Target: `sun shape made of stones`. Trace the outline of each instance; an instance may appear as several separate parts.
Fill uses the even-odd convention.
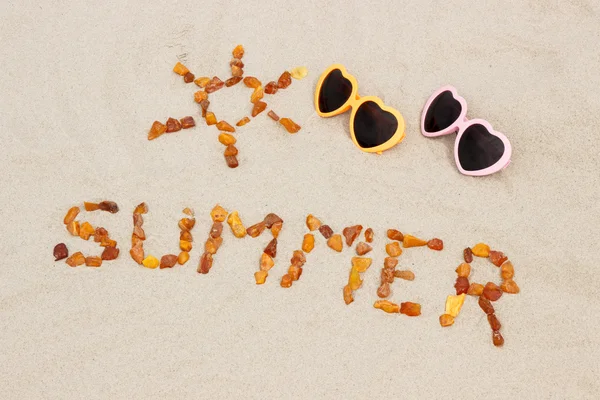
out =
[[[207,125],[215,125],[220,132],[218,140],[226,147],[224,153],[225,161],[230,168],[236,168],[239,164],[237,157],[239,150],[235,147],[236,139],[232,134],[236,131],[235,127],[223,120],[219,121],[213,112],[209,110],[210,103],[208,95],[226,87],[231,87],[242,81],[249,88],[254,89],[249,99],[253,106],[251,113],[252,118],[256,117],[267,108],[267,103],[263,101],[265,94],[273,95],[280,90],[285,89],[292,83],[292,79],[303,79],[307,74],[307,69],[303,67],[296,67],[289,71],[284,71],[277,81],[269,81],[264,87],[261,81],[255,77],[249,76],[244,77],[244,64],[242,60],[244,53],[243,45],[237,45],[232,52],[233,57],[230,63],[231,77],[224,82],[216,76],[212,78],[204,77],[196,78],[183,63],[178,62],[172,70],[183,78],[185,83],[193,82],[202,89],[194,93],[194,101],[201,106],[201,114]],[[165,133],[171,133],[194,127],[196,122],[193,117],[187,116],[180,119],[170,118],[164,124],[158,121],[154,122],[148,134],[148,140],[156,139]],[[269,110],[267,114],[271,119],[279,123],[291,134],[296,133],[302,128],[289,118],[280,118],[273,110]],[[244,116],[235,125],[239,128],[251,121],[250,117]]]

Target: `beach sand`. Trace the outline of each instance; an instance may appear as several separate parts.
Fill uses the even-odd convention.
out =
[[[0,207],[2,242],[0,249],[0,386],[4,399],[256,398],[269,399],[597,398],[600,389],[598,276],[600,76],[600,5],[595,1],[412,2],[310,1],[291,3],[239,1],[156,3],[107,1],[93,6],[74,1],[4,2],[0,7],[1,70]],[[245,74],[269,82],[291,67],[307,65],[310,75],[267,99],[270,109],[299,123],[303,130],[292,136],[262,113],[237,132],[240,167],[234,170],[225,167],[217,130],[202,123],[192,96],[196,88],[170,71],[179,59],[198,76],[228,77],[231,51],[238,42],[245,46]],[[422,107],[433,91],[451,83],[467,101],[469,118],[485,118],[513,144],[512,164],[503,172],[484,178],[465,177],[457,171],[452,154],[455,135],[433,139],[421,136],[419,124]],[[314,113],[313,90],[321,72],[335,62],[344,64],[358,81],[360,95],[376,95],[401,112],[406,120],[406,140],[380,156],[360,152],[349,139],[349,113],[326,120]],[[521,294],[503,296],[495,305],[506,343],[502,349],[493,347],[489,325],[475,298],[469,297],[453,327],[440,328],[438,318],[453,287],[463,248],[482,241],[507,254],[514,264]],[[373,264],[349,307],[341,299],[354,251],[332,252],[319,235],[300,280],[287,290],[278,286],[293,251],[301,246],[306,214],[313,213],[337,231],[356,223],[375,229]],[[203,242],[210,228],[210,211],[216,203],[239,213],[247,227],[273,211],[285,219],[275,264],[264,286],[253,283],[259,257],[270,237],[235,239],[226,226],[225,239],[208,276],[195,273]],[[98,268],[70,268],[52,258],[54,244],[65,241],[71,252],[101,253],[95,245],[69,236],[61,222],[69,206],[107,199],[119,203],[120,213],[82,213],[78,219],[106,227],[120,245],[121,257]],[[400,268],[415,271],[414,282],[394,281],[391,301],[421,303],[422,316],[389,315],[373,308],[389,227],[421,237],[444,239],[444,252],[408,248],[400,258]],[[144,200],[151,210],[145,218],[146,250],[157,257],[177,251],[178,221],[185,206],[196,210],[195,244],[189,264],[168,270],[139,268],[128,256],[132,209]],[[241,84],[210,96],[216,117],[233,123],[250,112],[250,90]],[[145,135],[154,120],[197,116],[198,127],[148,142]],[[498,269],[481,258],[473,263],[472,282],[500,281]]]

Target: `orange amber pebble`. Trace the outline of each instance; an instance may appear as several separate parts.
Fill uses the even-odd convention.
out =
[[[207,252],[211,254],[215,254],[217,253],[219,244],[215,238],[210,237],[206,240],[204,248],[205,252]]]
[[[194,98],[195,102],[199,103],[208,98],[208,94],[203,90],[201,90],[194,93]]]
[[[278,243],[276,238],[273,238],[264,249],[264,253],[272,257],[273,258],[275,258],[277,253],[277,243]]]
[[[322,225],[318,228],[319,230],[319,231],[323,236],[326,239],[330,239],[333,234],[333,230],[327,225]]]
[[[243,126],[249,122],[250,122],[250,119],[246,116],[245,116],[236,123],[236,126],[241,127],[239,126]]]
[[[264,97],[264,91],[262,86],[256,87],[252,94],[250,99],[251,103],[255,103]]]
[[[158,121],[154,121],[153,125],[148,133],[148,140],[152,140],[157,138],[166,132],[167,128],[166,125],[165,125]]]
[[[356,251],[357,255],[364,255],[368,253],[372,250],[372,246],[371,246],[368,244],[363,242],[359,242],[356,247]]]
[[[347,305],[353,302],[354,300],[353,296],[353,292],[349,285],[345,285],[343,289],[343,296],[345,304]]]
[[[388,229],[387,232],[387,237],[392,240],[403,241],[404,236],[403,236],[402,232],[399,231],[395,229]]]
[[[194,81],[195,77],[193,73],[189,72],[184,75],[184,82],[186,83],[190,83]]]
[[[459,295],[467,292],[470,285],[468,279],[465,277],[458,277],[454,286],[456,290],[456,294]]]
[[[309,214],[306,219],[306,224],[309,230],[312,231],[316,230],[317,229],[321,226],[321,221],[315,217],[311,214]]]
[[[440,325],[443,327],[451,326],[454,322],[455,319],[456,318],[451,315],[447,314],[444,314],[439,317]]]
[[[121,251],[117,248],[112,246],[107,246],[101,255],[101,259],[104,260],[108,261],[113,260],[117,258],[120,252]]]
[[[503,263],[500,270],[501,270],[501,276],[503,280],[513,279],[514,275],[514,269],[513,265],[510,261],[506,261],[508,262]]]
[[[272,257],[268,254],[263,252],[261,256],[260,263],[260,270],[267,271],[269,271],[274,265],[274,261]]]
[[[95,256],[85,257],[85,265],[91,267],[99,267],[102,265],[102,261],[101,257]]]
[[[395,270],[394,272],[394,276],[397,278],[403,279],[405,280],[412,281],[415,279],[415,275],[412,271],[406,270]]]
[[[244,68],[244,63],[240,60],[242,59],[236,58],[235,57],[229,62],[230,66],[235,66],[239,68]]]
[[[297,133],[301,128],[301,127],[295,123],[295,122],[288,118],[281,118],[279,121],[286,129],[290,134]]]
[[[370,258],[357,257],[353,257],[351,261],[352,263],[352,267],[358,271],[356,272],[364,272],[369,268],[372,263],[372,259]]]
[[[251,76],[248,76],[243,79],[243,82],[247,87],[252,88],[257,88],[262,85],[260,81],[256,78]]]
[[[356,290],[360,288],[362,284],[362,280],[358,271],[354,268],[352,268],[350,272],[348,283],[348,284],[352,290]]]
[[[383,310],[387,313],[400,313],[401,309],[399,305],[389,301],[385,300],[376,300],[374,304],[374,308]]]
[[[179,243],[181,251],[187,251],[187,252],[191,251],[192,247],[192,243],[188,241],[182,240],[181,239]]]
[[[90,212],[95,211],[99,209],[99,204],[90,202],[84,202],[84,208],[85,210]]]
[[[283,221],[277,214],[273,213],[270,213],[265,216],[264,220],[265,224],[268,229],[271,229],[273,225],[279,222],[283,223]]]
[[[366,242],[370,243],[373,242],[374,234],[374,232],[372,228],[368,228],[365,232],[365,238]]]
[[[347,227],[343,229],[343,234],[346,240],[346,243],[349,248],[360,234],[364,226],[360,225],[355,225],[353,226]]]
[[[182,128],[185,129],[191,128],[195,126],[195,122],[192,116],[186,116],[180,120]]]
[[[240,59],[243,57],[244,53],[244,49],[243,45],[239,44],[241,45],[237,45],[232,52],[232,54],[234,58]]]
[[[190,257],[189,252],[181,251],[177,258],[177,261],[179,265],[183,265],[188,261]]]
[[[520,290],[516,282],[512,279],[506,279],[500,286],[503,292],[511,294],[515,294],[519,293]]]
[[[275,222],[271,227],[271,232],[274,238],[277,238],[282,228],[283,222]]]
[[[489,254],[489,258],[492,263],[498,267],[500,267],[504,262],[508,260],[508,256],[507,258],[502,252],[494,251],[490,251]]]
[[[487,244],[481,243],[479,243],[474,246],[471,250],[473,254],[474,255],[478,257],[486,258],[489,256],[490,248]]]
[[[471,268],[471,266],[467,263],[461,263],[457,268],[455,271],[459,277],[461,277],[468,278],[470,274]]]
[[[193,238],[190,232],[185,230],[182,230],[180,234],[180,240],[185,240],[191,242],[193,242]]]
[[[173,73],[174,72],[181,76],[185,76],[188,72],[189,74],[189,69],[179,62],[177,62],[173,69]]]
[[[473,262],[473,256],[471,248],[465,248],[463,252],[464,260],[466,263],[470,263]]]
[[[488,314],[487,317],[489,323],[492,330],[495,331],[499,331],[501,327],[501,324],[495,314]]]
[[[378,297],[383,298],[390,296],[391,292],[390,284],[386,282],[385,282],[381,284],[377,291],[377,293]]]
[[[468,296],[469,295],[476,296],[480,296],[483,292],[484,286],[478,283],[471,283],[467,291]]]
[[[483,296],[480,296],[478,302],[479,305],[482,310],[488,315],[494,314],[495,311],[493,306],[490,301]]]
[[[245,228],[241,220],[237,211],[233,211],[228,217],[227,219],[227,223],[228,223],[235,237],[240,238],[241,238],[245,237],[247,233]]]
[[[212,112],[207,112],[205,118],[207,125],[209,125],[209,126],[217,124],[217,120],[215,114]]]
[[[146,214],[148,211],[148,207],[146,203],[144,202],[142,203],[141,203],[134,209],[134,213],[141,214]]]
[[[402,302],[401,305],[400,309],[400,313],[404,314],[408,316],[417,316],[421,315],[421,305],[417,303],[407,302]]]
[[[219,121],[216,125],[217,129],[218,129],[221,131],[231,132],[235,132],[235,128],[234,128],[229,124],[225,121]]]
[[[255,281],[257,285],[264,284],[268,275],[268,272],[263,270],[259,270],[254,273]]]
[[[239,165],[239,163],[236,156],[225,156],[225,160],[228,167],[231,168],[237,168]]]
[[[67,225],[74,221],[80,211],[80,207],[71,207],[68,211],[63,220],[63,224]]]
[[[279,121],[280,118],[279,117],[276,113],[271,110],[270,110],[267,115],[272,119],[275,121]]]
[[[288,268],[288,274],[291,277],[292,281],[297,281],[301,275],[303,270],[302,269],[302,268],[298,266],[293,265]]]
[[[492,334],[493,344],[498,347],[502,346],[504,343],[504,339],[500,332],[498,331],[493,331]]]
[[[90,223],[86,222],[84,222],[81,226],[80,228],[79,237],[83,239],[84,240],[88,240],[95,232],[95,230]]]
[[[498,286],[491,282],[488,282],[485,286],[482,295],[487,299],[493,302],[494,301],[498,300],[502,295],[502,291]]]
[[[190,231],[195,225],[195,218],[182,218],[179,222],[178,224],[179,228],[183,231]]]
[[[292,286],[292,279],[290,275],[289,274],[285,274],[282,278],[280,284],[280,286],[284,288],[288,288]]]
[[[265,102],[260,101],[256,101],[254,104],[253,108],[251,113],[252,117],[255,117],[266,109],[267,105]]]
[[[212,268],[213,258],[212,254],[205,252],[201,257],[197,271],[199,273],[203,274],[207,274],[210,270]]]
[[[207,93],[211,93],[216,91],[220,89],[224,86],[224,82],[219,79],[218,77],[214,76],[207,85],[206,84],[205,90]]]
[[[414,247],[423,246],[427,245],[427,242],[423,240],[408,234],[404,235],[403,242],[403,246],[406,248]]]
[[[333,235],[328,239],[327,244],[330,248],[338,252],[341,252],[343,247],[343,243],[342,238],[340,234],[336,234],[334,235]]]
[[[262,221],[258,223],[247,228],[247,231],[248,235],[254,238],[258,237],[265,229],[266,225],[264,221]]]
[[[306,263],[306,258],[304,254],[301,250],[295,250],[291,259],[290,260],[291,264],[294,265],[298,266],[302,266]]]
[[[201,107],[202,112],[201,114],[203,118],[205,118],[209,108],[210,102],[207,98],[206,100],[201,101],[200,105]]]
[[[393,257],[386,257],[384,260],[384,268],[393,269],[397,266],[398,262],[398,259]]]
[[[139,243],[132,247],[130,251],[130,254],[133,260],[137,262],[137,263],[141,265],[145,257],[144,256],[143,244],[144,243],[140,242]]]
[[[307,253],[309,253],[313,250],[314,246],[314,235],[308,233],[304,235],[302,246],[302,250]]]
[[[139,238],[141,240],[145,240],[146,238],[144,230],[140,227],[138,226],[134,226],[134,229],[133,234]]]
[[[78,221],[71,221],[66,227],[68,232],[72,235],[75,236],[79,236],[80,232],[80,225]]]
[[[290,73],[286,70],[279,78],[277,84],[278,88],[280,89],[284,89],[288,87],[292,82],[292,78]]]
[[[211,217],[214,223],[215,222],[224,222],[228,214],[228,212],[221,206],[217,204],[213,209],[211,212]]]
[[[166,125],[167,127],[166,132],[169,133],[175,132],[181,130],[181,124],[178,120],[173,118],[169,118],[167,121]]]
[[[194,216],[194,212],[192,208],[187,207],[185,208],[184,208],[182,212],[187,215],[192,216]]]
[[[218,138],[219,142],[226,146],[235,144],[237,142],[236,141],[235,137],[229,134],[225,133],[221,133]]]
[[[114,214],[118,212],[119,210],[118,206],[115,202],[111,201],[103,201],[98,204],[98,206],[100,210],[109,212]]]
[[[195,78],[194,82],[196,85],[202,88],[206,87],[210,81],[210,78],[206,77],[201,77],[196,79]]]
[[[268,94],[275,94],[278,90],[278,86],[276,82],[272,81],[265,85],[264,92]]]
[[[161,257],[159,268],[162,269],[167,268],[171,268],[177,264],[178,257],[177,256],[172,254],[168,254]]]
[[[233,78],[241,78],[243,75],[243,70],[242,68],[235,65],[232,65],[231,68],[231,73]]]
[[[394,275],[394,271],[390,269],[384,268],[381,271],[380,278],[382,283],[386,282],[389,283],[393,283],[395,277]]]
[[[427,242],[427,246],[431,249],[434,250],[439,251],[443,250],[443,242],[441,239],[435,238]]]
[[[242,79],[242,77],[240,76],[236,76],[236,75],[232,73],[233,76],[225,81],[225,85],[226,87],[230,87],[235,85],[239,83]],[[233,69],[232,67],[232,71],[233,73]],[[241,72],[241,69],[240,70]]]
[[[402,254],[402,250],[400,247],[399,242],[391,242],[386,245],[386,250],[387,254],[391,257],[397,257],[401,255]]]
[[[66,259],[66,264],[67,264],[72,267],[74,267],[82,265],[85,263],[85,257],[81,252],[77,252],[72,255]]]
[[[233,145],[228,145],[225,150],[224,152],[224,156],[236,156],[238,153],[238,149]]]
[[[215,221],[212,226],[210,232],[210,237],[214,238],[221,237],[223,228],[223,226],[222,222],[219,222]]]

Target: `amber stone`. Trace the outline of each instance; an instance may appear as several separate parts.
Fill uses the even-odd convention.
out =
[[[327,225],[321,225],[318,229],[325,239],[329,239],[333,234],[333,230]]]
[[[264,88],[264,92],[268,94],[275,94],[278,90],[278,85],[276,82],[272,81],[268,83],[267,83]]]
[[[65,244],[63,243],[59,243],[54,247],[53,254],[55,258],[55,261],[58,261],[64,259],[68,257],[68,250]]]
[[[351,247],[353,243],[360,234],[364,226],[360,225],[355,225],[353,226],[347,227],[343,229],[343,235],[344,235],[347,246]]]
[[[290,73],[286,70],[279,78],[277,84],[279,89],[284,89],[288,87],[292,82],[292,78]]]
[[[468,279],[465,277],[458,277],[454,286],[456,290],[456,294],[459,295],[464,293],[466,294],[470,285]]]
[[[295,122],[288,118],[281,118],[279,121],[286,129],[289,133],[297,133],[301,128],[300,126],[295,123]]]

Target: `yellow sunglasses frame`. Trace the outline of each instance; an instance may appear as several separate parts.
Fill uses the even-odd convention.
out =
[[[348,73],[344,66],[340,64],[333,64],[326,69],[320,77],[316,87],[314,99],[316,112],[320,116],[326,118],[332,117],[347,112],[351,107],[352,109],[349,123],[351,136],[352,140],[357,147],[364,152],[381,154],[383,151],[387,150],[401,142],[405,137],[405,122],[403,116],[395,109],[384,105],[383,101],[379,98],[375,96],[370,96],[360,97],[358,94],[358,84],[355,77]],[[353,124],[356,113],[360,105],[367,101],[371,101],[377,104],[381,109],[394,115],[398,122],[398,128],[392,137],[387,141],[381,145],[369,148],[364,148],[360,146],[356,139]],[[321,112],[319,108],[319,97],[322,85],[325,79],[335,69],[339,69],[344,77],[350,81],[352,85],[352,91],[350,96],[346,102],[338,109],[332,112],[326,113]]]

